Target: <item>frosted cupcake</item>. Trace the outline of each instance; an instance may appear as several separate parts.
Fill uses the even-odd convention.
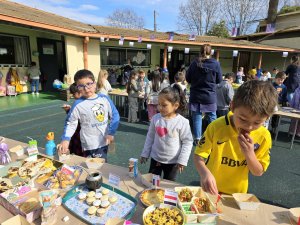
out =
[[[101,197],[101,201],[107,201],[109,197],[106,195],[105,195]]]
[[[91,191],[87,193],[87,197],[89,198],[90,197],[94,197],[95,196],[95,192],[93,191]]]
[[[96,215],[100,217],[104,215],[106,211],[106,209],[102,208],[101,208],[96,211]]]
[[[96,199],[93,197],[89,197],[86,199],[86,203],[89,205],[92,205],[93,203]]]
[[[89,207],[87,212],[88,212],[89,215],[94,215],[96,213],[97,209],[95,206],[90,206],[92,207]]]
[[[93,202],[93,206],[97,207],[98,209],[101,204],[101,200],[96,200]]]
[[[86,199],[87,196],[86,193],[81,192],[81,193],[78,194],[78,199],[82,201]]]
[[[96,200],[97,199],[101,199],[102,195],[101,193],[97,192],[95,195]]]
[[[109,207],[110,203],[110,202],[106,200],[107,201],[102,201],[101,204],[101,208],[104,208],[105,209]]]
[[[107,195],[109,192],[109,190],[107,189],[103,189],[102,192],[103,195]]]
[[[118,198],[115,196],[113,196],[108,199],[111,204],[115,204],[113,203],[117,202]]]

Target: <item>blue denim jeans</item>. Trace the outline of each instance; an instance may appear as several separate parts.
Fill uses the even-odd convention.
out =
[[[200,139],[202,135],[202,112],[198,112],[192,111],[193,128],[194,134],[194,138],[196,139]],[[217,118],[216,116],[216,112],[206,112],[205,115],[206,118],[208,123],[209,124]]]
[[[31,91],[34,92],[39,92],[39,79],[32,79],[31,82]]]

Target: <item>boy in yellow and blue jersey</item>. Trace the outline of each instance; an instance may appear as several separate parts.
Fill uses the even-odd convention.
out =
[[[255,176],[261,176],[268,168],[270,161],[271,136],[268,130],[261,125],[272,115],[277,104],[278,95],[270,82],[253,80],[244,83],[237,91],[231,104],[231,111],[226,115],[219,118],[210,124],[196,148],[194,158],[194,162],[201,179],[201,185],[204,190],[212,194],[225,193],[229,194],[236,193],[246,193],[248,189],[248,177],[249,171]]]

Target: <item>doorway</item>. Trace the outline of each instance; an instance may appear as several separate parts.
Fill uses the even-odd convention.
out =
[[[53,85],[52,85],[54,80],[57,79],[63,82],[63,76],[67,73],[66,66],[65,45],[64,41],[55,40],[42,38],[37,38],[37,42],[39,55],[39,62],[41,73],[42,73],[41,78],[42,91],[54,91]]]

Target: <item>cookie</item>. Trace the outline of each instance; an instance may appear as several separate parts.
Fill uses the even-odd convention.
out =
[[[115,204],[113,203],[117,202],[118,198],[115,196],[113,196],[108,199],[111,204]]]
[[[107,189],[103,189],[102,192],[103,195],[107,195],[109,192],[109,190]]]
[[[86,193],[81,192],[80,194],[79,192],[78,198],[81,200],[85,200],[87,197]]]
[[[105,195],[101,197],[101,201],[107,201],[109,197],[106,195]]]
[[[92,205],[93,203],[96,199],[93,197],[89,197],[86,199],[86,203],[89,205]]]
[[[102,201],[101,204],[101,208],[108,208],[110,204],[110,202],[106,200],[107,201]]]
[[[92,207],[89,207],[87,212],[88,212],[89,215],[94,215],[96,213],[97,209],[95,206],[90,206]]]
[[[106,211],[106,209],[102,208],[101,208],[96,211],[96,215],[100,217],[104,215]]]
[[[87,193],[87,197],[89,198],[90,197],[94,197],[95,196],[95,192],[93,191],[91,191]]]
[[[96,200],[93,202],[93,206],[97,207],[98,209],[101,204],[101,200]]]
[[[101,199],[102,195],[102,194],[98,192],[98,193],[95,194],[95,198],[97,199]]]

